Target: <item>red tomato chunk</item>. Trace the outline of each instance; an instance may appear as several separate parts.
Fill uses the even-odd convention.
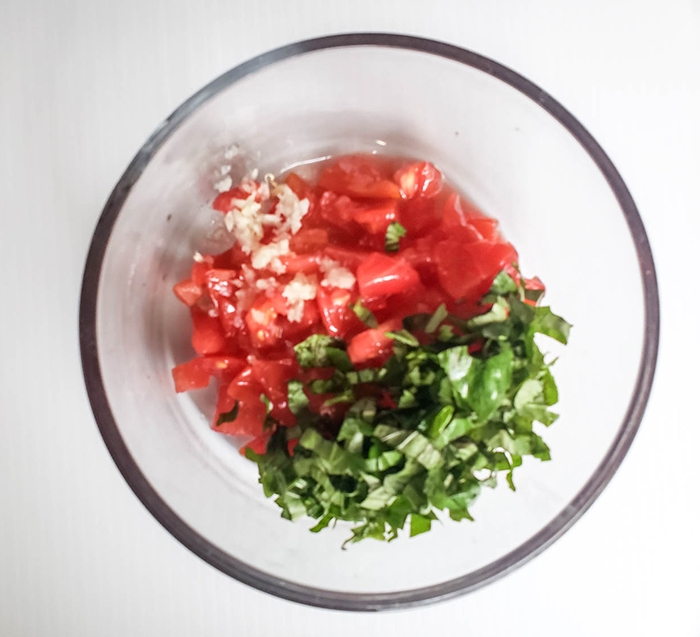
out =
[[[451,189],[436,166],[426,161],[406,161],[372,155],[353,155],[336,158],[318,168],[316,180],[291,173],[281,180],[256,181],[250,177],[214,198],[212,208],[223,214],[234,247],[218,255],[196,255],[189,277],[173,286],[174,295],[191,311],[193,348],[198,356],[175,367],[172,372],[177,393],[206,387],[214,377],[220,385],[212,428],[224,434],[252,436],[252,440],[240,450],[264,454],[271,437],[298,423],[288,403],[288,382],[331,379],[333,368],[300,370],[293,347],[315,333],[344,339],[349,358],[358,369],[382,365],[393,354],[393,341],[386,332],[401,330],[404,317],[434,312],[441,304],[464,319],[484,309],[477,305],[499,271],[506,268],[516,276],[517,252],[501,235],[497,223]],[[305,388],[310,410],[338,426],[350,405],[346,402],[326,402],[336,394],[311,394]],[[357,395],[374,395],[383,404],[394,404],[390,393],[372,393],[377,387],[358,385]],[[399,223],[405,230],[397,245],[385,242],[390,225]],[[544,290],[538,279],[525,280],[527,290]],[[260,215],[250,225],[240,223],[243,208],[246,215]],[[298,438],[286,441],[288,455],[293,455]],[[372,312],[372,327],[362,322]]]

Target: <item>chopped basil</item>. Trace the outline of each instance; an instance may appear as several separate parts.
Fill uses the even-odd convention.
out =
[[[308,398],[305,393],[303,387],[303,383],[299,381],[293,380],[288,382],[288,405],[293,414],[298,415],[308,406],[309,402]]]
[[[361,299],[358,299],[354,304],[350,306],[353,311],[360,320],[366,325],[371,328],[375,328],[379,325],[373,313],[367,308],[362,304]]]
[[[483,487],[495,487],[499,473],[511,489],[515,489],[513,474],[527,455],[546,462],[551,451],[533,428],[534,421],[550,426],[558,417],[549,408],[558,401],[558,391],[548,363],[535,342],[535,334],[544,334],[566,344],[571,326],[547,307],[534,307],[523,285],[502,271],[481,303],[492,305],[485,313],[465,321],[450,315],[443,305],[432,315],[407,316],[402,330],[387,333],[394,345],[394,354],[382,367],[356,370],[351,363],[342,340],[315,334],[294,348],[299,363],[304,368],[334,368],[332,376],[323,380],[290,380],[287,387],[289,409],[299,418],[294,429],[276,428],[264,456],[249,450],[245,455],[259,464],[261,484],[266,495],[275,496],[283,517],[292,520],[306,515],[317,521],[310,531],[318,532],[340,519],[355,523],[348,544],[369,538],[392,541],[406,525],[411,536],[429,531],[438,510],[455,520],[473,520],[469,510]],[[324,405],[347,403],[349,408],[340,427],[329,431],[323,417],[311,413],[307,393],[333,393]],[[352,308],[367,324],[375,318],[358,302]],[[238,404],[228,414],[221,414],[216,424],[236,419]],[[293,458],[287,448],[288,440],[298,439]],[[372,388],[372,397],[357,397],[366,388]],[[269,411],[270,403],[261,395]]]
[[[347,355],[343,350],[344,344],[341,340],[322,334],[315,334],[295,346],[294,349],[297,360],[302,367],[310,368],[325,367],[333,366],[333,360],[341,361],[344,366]]]
[[[269,414],[272,408],[272,404],[268,397],[263,393],[262,394],[261,392],[260,397],[261,402],[265,405],[266,410],[266,414]]]
[[[427,334],[431,334],[435,332],[440,325],[449,315],[445,305],[441,304],[430,318],[425,327],[425,331]]]
[[[399,250],[400,244],[400,239],[406,235],[406,230],[399,222],[392,222],[387,229],[385,239],[385,250],[388,252],[395,252]]]
[[[217,419],[215,425],[218,427],[224,423],[231,422],[235,421],[238,415],[239,409],[239,401],[236,401],[233,407],[230,411],[221,413]]]

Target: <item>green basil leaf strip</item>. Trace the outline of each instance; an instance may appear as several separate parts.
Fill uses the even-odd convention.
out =
[[[503,269],[495,278],[489,292],[500,295],[517,292],[518,287],[514,279]]]
[[[361,299],[358,298],[356,302],[350,306],[352,310],[361,321],[370,328],[374,328],[378,327],[378,322],[373,313],[367,308],[362,304]]]
[[[511,383],[513,360],[513,350],[508,346],[504,346],[499,354],[484,360],[476,360],[470,371],[473,375],[469,388],[467,400],[469,404],[481,419],[488,420],[503,403]]]
[[[288,405],[290,410],[294,415],[298,415],[308,407],[309,400],[304,391],[302,382],[295,380],[288,381]]]
[[[306,368],[329,367],[335,367],[342,369],[340,365],[347,366],[345,361],[348,354],[342,355],[344,345],[343,341],[323,334],[314,334],[295,346],[294,349],[297,360],[301,366]],[[348,368],[352,369],[351,364]]]
[[[219,426],[225,423],[231,422],[235,421],[238,415],[239,411],[239,401],[236,401],[233,407],[230,411],[221,413],[217,419],[215,426]]]
[[[392,426],[380,424],[375,429],[373,434],[375,438],[395,449],[402,452],[406,457],[416,461],[427,469],[429,469],[441,463],[442,459],[440,452],[432,446],[429,440],[417,431],[408,431],[396,428]]]
[[[265,405],[266,411],[266,415],[269,414],[272,408],[272,404],[268,397],[263,393],[262,394],[261,392],[260,397],[261,402]]]
[[[385,250],[388,252],[395,252],[399,250],[400,244],[400,239],[406,235],[406,230],[399,222],[393,222],[388,225],[385,237]]]
[[[534,332],[544,334],[564,344],[567,344],[570,332],[572,326],[562,318],[552,312],[549,307],[537,307],[535,310],[535,316],[533,321],[531,327]]]
[[[427,323],[425,327],[425,331],[427,334],[431,334],[435,332],[443,321],[448,318],[449,314],[444,304],[441,304],[436,310]]]
[[[416,348],[420,346],[420,343],[416,337],[405,329],[400,330],[392,332],[386,332],[386,336],[400,343]]]
[[[489,310],[483,314],[477,316],[467,321],[466,326],[468,330],[474,330],[493,323],[502,323],[508,318],[509,308],[508,302],[503,297],[499,297]]]
[[[433,439],[437,438],[440,433],[448,426],[454,416],[455,410],[453,406],[447,405],[440,410],[434,418],[429,431],[429,437]]]
[[[410,536],[413,537],[420,534],[424,533],[430,530],[431,526],[431,519],[423,515],[413,513],[411,516],[410,529]]]

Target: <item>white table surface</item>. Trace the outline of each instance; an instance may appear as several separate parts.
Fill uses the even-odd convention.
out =
[[[697,0],[564,2],[560,1],[333,0],[119,0],[0,0],[0,427],[0,636],[243,636],[503,634],[550,636],[699,636],[700,508],[697,467],[700,445],[698,410],[698,268],[695,248],[700,231],[700,4]],[[577,116],[609,153],[635,197],[650,236],[660,278],[663,332],[656,384],[642,428],[617,476],[581,521],[551,548],[511,576],[463,598],[419,609],[385,614],[348,614],[315,609],[279,600],[239,584],[201,561],[163,530],[131,492],[111,460],[94,423],[83,386],[78,350],[77,311],[83,262],[96,219],[115,181],[146,137],[181,101],[220,73],[255,54],[291,41],[334,32],[364,30],[404,32],[445,40],[483,53],[517,70],[550,92]],[[611,307],[611,329],[622,329]]]

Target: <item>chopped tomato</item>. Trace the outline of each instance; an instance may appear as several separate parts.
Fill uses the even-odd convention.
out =
[[[446,202],[443,215],[443,225],[451,231],[456,227],[470,228],[476,231],[485,241],[497,241],[501,238],[498,229],[498,221],[485,215],[478,210],[472,203],[461,199],[456,193],[452,193]]]
[[[235,200],[246,200],[250,194],[238,187],[231,190],[221,193],[217,196],[212,204],[212,208],[223,213],[227,213],[233,209]]]
[[[442,209],[440,205],[440,198],[431,198],[418,197],[401,201],[399,205],[399,220],[401,224],[407,230],[407,239],[423,236],[431,232],[440,224],[442,215]]]
[[[371,254],[372,252],[357,250],[350,248],[329,245],[323,252],[324,256],[337,262],[342,266],[351,270],[354,272]]]
[[[395,173],[394,179],[399,186],[402,194],[404,198],[423,197],[434,197],[441,189],[442,176],[440,172],[433,164],[426,162],[414,162],[403,166]]]
[[[300,199],[308,198],[308,197],[313,191],[313,187],[305,180],[293,171],[286,176],[285,182],[296,195]]]
[[[191,273],[191,280],[195,285],[204,286],[206,283],[206,273],[214,267],[214,257],[207,255],[202,258],[202,261],[195,261],[192,266]]]
[[[281,321],[280,326],[282,338],[289,340],[301,341],[312,333],[312,329],[322,320],[315,300],[304,301],[303,309],[300,320],[296,321],[291,321],[285,316]],[[287,307],[285,314],[289,311]]]
[[[453,240],[447,240],[436,244],[434,254],[440,280],[443,288],[455,299],[477,300],[488,291],[496,275],[509,263],[517,261],[517,253],[511,244],[505,243],[495,243],[483,241],[465,245],[461,242]]]
[[[226,269],[211,269],[206,272],[204,276],[208,290],[211,296],[230,298],[234,295],[235,291],[240,287],[239,277],[237,271]]]
[[[237,310],[234,296],[235,292],[241,285],[238,275],[234,270],[216,269],[210,269],[205,275],[206,286],[211,299],[216,307],[221,324],[226,335],[233,336],[241,328],[241,324]]]
[[[275,360],[263,360],[251,356],[249,360],[254,378],[262,385],[265,394],[272,403],[271,416],[281,424],[285,426],[292,426],[296,424],[296,418],[288,408],[288,399],[287,384],[299,373],[299,367],[296,359],[290,358]]]
[[[293,438],[287,441],[287,451],[289,456],[293,457],[294,455],[294,451],[296,446],[299,441],[299,438]]]
[[[402,319],[413,314],[431,314],[443,303],[448,304],[452,299],[447,298],[444,292],[438,289],[419,284],[419,286],[392,298],[391,302],[387,304],[385,311],[380,311],[378,317],[381,320],[387,320],[392,317]]]
[[[379,204],[358,210],[353,213],[353,219],[370,233],[384,235],[389,225],[397,219],[397,201],[389,201],[384,203]]]
[[[480,351],[483,346],[484,341],[482,340],[484,339],[478,339],[478,340],[472,343],[468,346],[468,352],[469,354],[473,354]]]
[[[529,279],[524,279],[524,285],[526,290],[535,291],[541,291],[544,295],[545,287],[541,280],[537,276]],[[536,300],[531,300],[526,298],[524,302],[530,305],[536,306],[537,302]]]
[[[175,385],[176,392],[178,393],[208,386],[210,379],[210,375],[199,363],[199,357],[177,366],[172,370],[172,374]]]
[[[396,409],[397,405],[391,395],[388,391],[385,390],[380,393],[378,404],[379,406],[390,409]]]
[[[240,453],[245,456],[247,448],[259,455],[262,455],[266,453],[269,442],[275,430],[274,426],[273,426],[240,448]]]
[[[329,335],[342,338],[349,334],[356,333],[364,329],[364,325],[357,316],[350,306],[353,296],[350,290],[339,288],[332,288],[321,286],[317,293],[317,302],[321,315],[321,319]]]
[[[385,333],[400,329],[406,316],[433,313],[443,303],[450,315],[467,320],[487,309],[479,301],[501,269],[506,269],[520,284],[516,250],[499,235],[498,221],[487,216],[443,182],[442,174],[431,162],[403,161],[376,155],[341,156],[322,167],[316,184],[291,171],[283,181],[300,200],[308,200],[309,206],[297,228],[295,215],[281,210],[279,197],[256,182],[254,190],[238,186],[218,195],[211,206],[223,214],[236,211],[253,191],[261,210],[245,212],[261,216],[245,228],[234,227],[232,247],[219,255],[195,255],[190,276],[173,287],[176,297],[190,309],[192,318],[192,345],[199,356],[172,369],[176,392],[206,387],[213,376],[220,381],[214,428],[222,433],[255,436],[245,447],[264,454],[275,428],[297,424],[288,404],[288,382],[295,378],[304,384],[311,411],[320,415],[319,431],[331,439],[352,403],[324,404],[336,394],[310,394],[307,384],[315,379],[331,379],[335,369],[299,369],[293,347],[311,335],[324,333],[344,340],[351,361],[359,369],[381,366],[393,353],[394,343]],[[372,396],[388,409],[396,407],[391,393],[374,383],[355,385],[355,397]],[[386,228],[396,221],[407,230],[395,253],[385,251]],[[302,273],[318,284],[297,288],[315,299],[294,299],[294,285],[284,292],[295,276]],[[370,329],[351,309],[359,299],[380,324]],[[349,289],[326,285],[331,281],[344,283],[341,273],[333,272],[334,263],[350,271],[358,282]],[[252,267],[262,247],[278,255],[263,268]],[[538,279],[523,281],[528,290],[544,289]],[[417,332],[418,341],[428,343],[435,336]],[[288,441],[287,452],[293,456],[297,439]],[[472,352],[482,345],[469,345]]]
[[[260,398],[263,393],[263,387],[254,377],[250,365],[231,381],[226,391],[228,401],[226,405],[231,404],[229,411],[235,406],[235,401],[238,401],[238,412],[235,419],[231,422],[225,422],[217,426],[215,425],[216,429],[225,433],[237,435],[250,435],[257,436],[262,434],[265,417],[267,413],[267,407]]]
[[[188,307],[193,306],[198,301],[201,296],[203,291],[202,286],[195,283],[190,279],[186,279],[175,285],[173,291],[177,298]]]
[[[401,256],[417,271],[422,282],[427,286],[431,288],[439,288],[436,265],[433,257],[434,247],[436,239],[431,236],[421,238],[413,242],[407,243],[406,247],[400,251]]]
[[[279,313],[274,301],[264,295],[260,295],[246,314],[245,320],[250,333],[251,341],[254,347],[263,347],[275,345],[280,338],[281,334],[277,321]]]
[[[401,198],[401,192],[397,184],[383,177],[381,173],[369,158],[361,156],[347,156],[339,159],[331,166],[323,171],[319,180],[319,185],[324,189],[333,191],[339,194],[352,197],[378,199],[397,199]]]
[[[221,351],[225,345],[225,337],[220,323],[217,317],[213,317],[196,307],[190,309],[193,326],[192,337],[192,346],[197,353],[202,355],[207,354],[215,354]]]
[[[358,267],[356,276],[361,296],[367,299],[378,297],[384,297],[402,292],[416,286],[419,282],[419,276],[415,269],[404,259],[398,256],[393,257],[374,252]]]
[[[318,257],[315,255],[301,255],[299,256],[290,254],[280,257],[280,261],[284,267],[284,272],[288,274],[295,274],[300,272],[307,274],[319,271]]]
[[[182,392],[207,386],[211,377],[222,378],[226,375],[232,375],[240,371],[245,365],[244,361],[238,358],[230,356],[201,356],[175,367],[172,371],[176,392]]]
[[[221,415],[228,414],[236,407],[237,399],[228,395],[228,391],[229,383],[223,382],[219,384],[217,401],[215,413],[211,425],[215,430],[224,433],[230,433],[235,434],[235,431],[228,431],[232,424],[229,422],[222,422],[219,426],[217,423]]]
[[[323,249],[328,243],[328,231],[318,228],[312,228],[310,229],[303,229],[291,237],[290,242],[290,249],[294,252],[300,254],[313,254]]]
[[[390,356],[393,350],[393,341],[386,334],[386,332],[400,330],[402,326],[401,320],[396,319],[381,324],[376,328],[366,330],[355,336],[350,342],[347,349],[349,357],[353,364],[361,364],[371,362],[376,362],[379,366]]]

